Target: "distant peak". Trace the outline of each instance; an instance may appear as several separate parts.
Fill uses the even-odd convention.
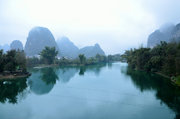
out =
[[[176,29],[180,29],[180,23],[176,25]]]
[[[36,26],[31,29],[33,30],[44,29],[48,29],[48,28],[40,26]]]
[[[98,47],[99,47],[101,46],[97,43],[93,46]]]
[[[46,32],[50,32],[48,28],[39,26],[35,26],[37,27],[33,27],[30,31],[29,33],[35,32],[39,32],[38,33],[43,31]]]
[[[60,38],[62,39],[60,40],[66,41],[70,41],[68,37],[64,36]]]
[[[164,33],[174,28],[176,26],[172,23],[165,23],[167,24],[163,24],[159,29],[160,31]]]
[[[18,43],[16,42],[21,43],[21,41],[19,40],[13,40],[12,43],[14,42]]]
[[[155,30],[154,33],[158,33],[162,32],[158,29],[159,30]]]
[[[60,37],[57,39],[57,42],[63,43],[61,42],[68,43],[72,43],[68,37],[64,36]]]

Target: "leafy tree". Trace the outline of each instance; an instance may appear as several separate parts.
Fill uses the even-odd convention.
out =
[[[45,49],[41,51],[40,55],[44,63],[48,64],[52,64],[54,62],[56,55],[57,57],[58,52],[58,50],[57,52],[55,47],[49,48],[51,47],[45,47]]]
[[[17,63],[15,59],[16,53],[16,51],[15,50],[11,50],[6,52],[8,53],[5,55],[5,60],[4,61],[5,63],[4,70],[9,71],[15,71],[17,66]]]
[[[86,56],[85,58],[84,54],[79,54],[79,59],[81,64],[85,64],[86,60]]]
[[[152,56],[148,62],[148,67],[149,65],[148,69],[149,67],[149,71],[154,71],[152,72],[158,71],[162,68],[161,67],[162,62],[161,64],[162,60],[160,56],[153,56],[153,58]]]
[[[87,65],[96,64],[98,63],[97,59],[93,57],[92,57],[88,59],[87,58],[86,63]]]
[[[106,62],[106,56],[105,56],[98,54],[97,54],[95,58],[96,58],[98,62]]]
[[[22,70],[24,73],[26,70],[26,57],[24,51],[22,51],[18,50],[17,52],[16,50],[15,60],[17,64],[17,68]]]

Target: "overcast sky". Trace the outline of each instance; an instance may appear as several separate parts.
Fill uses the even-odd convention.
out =
[[[147,38],[149,34],[162,25],[166,23],[173,23],[175,24],[180,23],[180,0],[0,0],[0,44],[9,44],[14,40],[18,40],[22,41],[24,45],[30,29],[36,26],[40,26],[47,27],[53,34],[56,39],[62,36],[66,36],[70,38],[78,47],[82,47],[88,45],[93,45],[98,42],[100,45],[107,54],[122,53],[123,51],[132,47],[138,47],[143,44],[146,47]]]

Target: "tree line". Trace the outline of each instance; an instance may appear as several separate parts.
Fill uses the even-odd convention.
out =
[[[111,62],[116,61],[120,61],[121,57],[119,54],[114,55],[110,55],[106,56],[97,54],[95,57],[85,58],[87,57],[83,54],[79,54],[79,56],[75,59],[68,59],[64,57],[62,57],[59,59],[57,58],[58,52],[59,51],[56,51],[55,47],[44,47],[46,48],[42,50],[39,55],[41,57],[37,58],[39,57],[33,57],[25,59],[27,60],[27,65],[28,67],[32,67],[34,66],[46,64],[51,65],[51,64],[62,65],[75,65],[73,66],[82,65],[89,65],[101,63]]]
[[[7,71],[12,73],[13,72],[21,71],[22,72],[26,72],[26,68],[28,67],[32,67],[42,65],[71,65],[75,66],[84,65],[89,65],[101,63],[111,62],[116,61],[120,61],[121,59],[121,54],[111,55],[106,56],[97,54],[95,57],[86,58],[84,54],[79,54],[79,56],[75,59],[68,59],[64,57],[59,58],[57,57],[58,53],[58,52],[55,47],[46,47],[39,53],[39,57],[26,57],[26,56],[23,50],[11,50],[4,53],[3,50],[0,50],[0,73],[7,72]]]
[[[171,43],[161,42],[160,44],[153,48],[143,48],[143,47],[136,49],[127,50],[122,56],[124,58],[125,58],[128,64],[132,69],[141,70],[154,72],[158,72],[166,75],[170,77],[176,77],[180,76],[180,43]]]

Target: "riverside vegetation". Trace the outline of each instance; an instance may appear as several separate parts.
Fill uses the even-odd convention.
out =
[[[26,60],[25,53],[23,51],[17,50],[18,51],[14,50],[7,51],[7,53],[3,53],[3,50],[0,50],[0,76],[1,80],[3,77],[3,79],[10,78],[21,77],[21,76],[25,77],[29,75],[30,75],[26,70]]]
[[[170,77],[173,82],[180,86],[180,43],[171,43],[161,42],[160,44],[151,49],[152,48],[144,48],[142,47],[137,49],[133,49],[126,51],[122,57],[126,59],[128,64],[130,68],[137,70],[141,70],[159,73],[160,74]]]
[[[55,47],[45,47],[45,49],[41,51],[40,56],[40,58],[36,57],[27,58],[26,61],[27,59],[27,65],[28,67],[43,66],[57,65],[58,66],[80,66],[91,65],[101,63],[111,62],[116,61],[120,61],[121,59],[121,55],[118,54],[114,55],[110,55],[106,56],[98,54],[94,57],[86,58],[87,57],[83,54],[79,54],[78,58],[74,59],[70,59],[63,57],[59,59],[57,58],[58,52]]]
[[[111,62],[120,60],[120,55],[113,55],[105,56],[97,54],[95,57],[86,58],[84,54],[79,54],[78,58],[74,59],[68,59],[64,57],[63,57],[59,59],[57,58],[58,52],[55,47],[46,47],[39,53],[40,57],[39,58],[37,57],[26,57],[26,56],[23,50],[11,50],[6,52],[8,53],[3,53],[3,50],[0,50],[0,65],[1,63],[0,70],[0,79],[9,79],[19,77],[23,77],[31,75],[26,71],[27,69],[27,67],[40,67],[59,66],[80,66],[91,65],[101,63]]]

